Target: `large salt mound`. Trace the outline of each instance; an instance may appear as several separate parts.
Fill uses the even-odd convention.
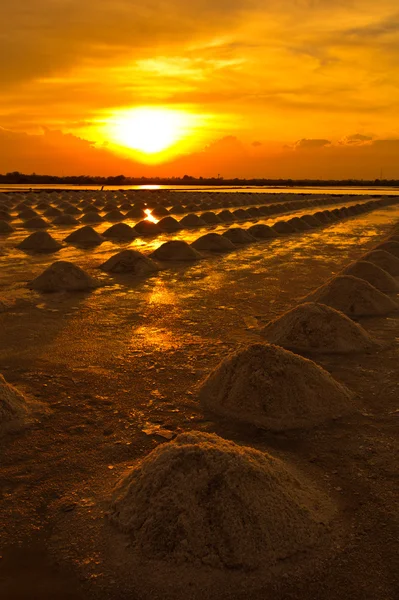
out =
[[[350,316],[372,316],[385,315],[399,308],[398,304],[388,296],[377,289],[365,280],[352,276],[346,275],[333,278],[310,294],[302,300],[321,303],[332,307]]]
[[[35,252],[48,253],[55,252],[62,248],[62,245],[55,240],[48,232],[44,231],[38,231],[33,233],[22,241],[21,243],[17,245],[17,248],[24,250],[37,251]]]
[[[247,231],[241,228],[233,227],[224,232],[222,235],[228,239],[234,244],[247,244],[256,241],[256,238]]]
[[[235,245],[227,238],[220,235],[216,233],[209,233],[202,236],[196,240],[191,244],[196,250],[205,250],[217,252],[227,252],[235,249]]]
[[[393,255],[397,258],[399,259],[399,243],[398,243],[394,241],[388,241],[381,244],[376,247],[376,250],[382,250],[387,252]]]
[[[314,303],[304,303],[287,312],[271,322],[259,332],[265,337],[267,341],[293,351],[312,353],[343,353],[364,352],[376,347],[376,343],[361,326],[355,323],[348,317],[342,313],[326,305]]]
[[[124,223],[117,223],[108,228],[107,230],[102,233],[103,237],[111,239],[115,239],[125,241],[130,241],[138,236],[132,227]]]
[[[375,250],[363,255],[362,260],[366,261],[371,262],[386,271],[393,276],[399,276],[399,259],[389,252],[387,252],[384,250]]]
[[[73,232],[66,237],[64,241],[77,244],[96,245],[100,244],[105,240],[102,236],[90,226],[85,226]]]
[[[16,388],[8,383],[0,373],[0,436],[8,432],[15,432],[33,423],[39,415],[47,412],[45,406],[37,401],[33,401],[27,398]]]
[[[125,250],[113,256],[100,266],[101,269],[107,272],[114,273],[132,273],[138,276],[145,276],[159,270],[158,265],[150,258],[134,250]]]
[[[219,569],[252,570],[264,565],[269,566],[317,544],[335,510],[330,500],[288,464],[265,453],[227,441],[215,435],[195,432],[181,434],[173,441],[159,446],[138,463],[118,484],[114,492],[109,516],[111,521],[131,538],[131,547],[138,557],[176,563],[199,563]]]
[[[388,272],[376,265],[370,262],[361,260],[350,265],[344,269],[343,274],[353,276],[367,281],[377,289],[385,293],[392,293],[399,292],[399,284]]]
[[[73,291],[87,291],[95,288],[99,285],[97,281],[86,273],[79,267],[67,261],[57,261],[50,266],[40,275],[28,284],[29,288],[39,291],[46,292]]]
[[[154,251],[150,256],[162,261],[195,261],[201,259],[202,255],[185,241],[173,240],[163,244]]]
[[[204,408],[217,415],[275,431],[315,426],[329,419],[338,417],[352,408],[350,400],[352,395],[348,389],[336,381],[325,371],[313,362],[277,346],[266,344],[255,344],[228,357],[206,378],[199,390],[199,400]]]

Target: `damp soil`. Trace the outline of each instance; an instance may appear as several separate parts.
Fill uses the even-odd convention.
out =
[[[86,251],[66,248],[56,258],[16,255],[5,242],[2,248],[0,292],[17,301],[14,308],[0,315],[0,371],[9,382],[47,405],[52,411],[42,422],[22,433],[0,440],[0,596],[6,600],[133,600],[162,599],[297,600],[395,600],[398,596],[399,515],[397,511],[398,399],[399,313],[385,318],[359,319],[359,323],[383,345],[375,352],[350,356],[317,357],[317,362],[357,394],[358,413],[307,431],[288,432],[276,435],[215,420],[203,413],[196,399],[196,387],[224,356],[243,344],[262,341],[256,330],[295,305],[297,301],[383,240],[399,217],[398,208],[384,208],[314,231],[260,242],[222,256],[211,256],[193,265],[170,264],[157,274],[140,280],[125,276],[107,276],[105,286],[91,293],[42,295],[25,289],[25,283],[56,259],[73,260],[92,275],[97,274],[96,266],[117,251],[114,247]],[[115,537],[115,548],[110,547],[111,535],[105,517],[107,500],[114,484],[132,463],[172,436],[190,429],[210,432],[270,453],[292,463],[329,492],[340,509],[335,531],[322,547],[280,565],[277,573],[262,572],[242,577],[233,572],[219,578],[210,570],[182,576],[182,581],[162,588],[163,570],[142,573],[146,581],[144,592],[124,561],[128,554],[127,539]],[[200,234],[178,234],[189,242]]]

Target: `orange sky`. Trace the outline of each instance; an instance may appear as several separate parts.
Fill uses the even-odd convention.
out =
[[[185,174],[230,177],[379,178],[399,178],[399,0],[234,0],[145,0],[3,0],[0,27],[0,172],[16,171],[59,174],[140,175],[180,176]]]

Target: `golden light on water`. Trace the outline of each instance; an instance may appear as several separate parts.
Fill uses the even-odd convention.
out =
[[[197,118],[186,111],[161,108],[142,107],[120,111],[114,117],[110,118],[106,128],[110,142],[132,150],[151,155],[163,152],[179,143],[191,134]]]
[[[143,219],[154,223],[158,223],[159,221],[159,219],[157,219],[152,215],[152,211],[149,209],[145,209],[144,211],[146,215],[145,219]]]

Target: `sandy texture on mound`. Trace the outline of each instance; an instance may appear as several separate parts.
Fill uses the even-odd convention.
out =
[[[231,228],[221,234],[228,239],[234,244],[247,244],[256,241],[256,238],[247,231],[241,228]]]
[[[329,419],[340,416],[352,408],[351,400],[352,394],[347,388],[336,381],[325,371],[313,362],[277,346],[266,344],[255,344],[237,352],[224,360],[205,380],[199,389],[199,399],[203,407],[216,415],[276,431],[315,426]]]
[[[193,432],[178,435],[173,442],[161,445],[140,461],[121,481],[115,489],[110,514],[111,521],[131,536],[133,549],[142,557],[180,563],[204,564],[219,569],[252,570],[291,556],[316,543],[334,513],[331,501],[291,467],[280,460],[251,448],[239,446],[215,435]]]
[[[29,288],[39,291],[46,292],[73,291],[87,291],[98,287],[99,283],[80,268],[72,263],[65,261],[57,261],[50,266],[40,275],[28,284]]]
[[[159,260],[166,261],[195,261],[202,258],[201,254],[186,242],[177,240],[173,240],[163,244],[154,251],[151,256]]]
[[[308,301],[312,301],[328,305],[350,316],[381,316],[386,315],[399,308],[398,304],[388,296],[363,279],[348,275],[334,277],[302,300]]]
[[[390,275],[395,276],[399,276],[399,259],[392,254],[384,250],[375,250],[368,253],[361,258],[378,266],[389,273]]]
[[[343,274],[353,276],[367,281],[377,289],[385,293],[394,293],[399,292],[399,284],[389,273],[378,266],[368,261],[363,260],[351,264],[343,270]]]
[[[0,435],[4,434],[10,431],[16,431],[32,423],[37,415],[41,412],[44,413],[45,409],[43,405],[37,402],[32,402],[25,397],[20,391],[6,381],[2,374],[0,374]]]
[[[95,245],[100,244],[105,240],[102,236],[90,226],[85,226],[73,232],[65,238],[65,241],[71,243],[82,244]]]
[[[364,352],[375,348],[377,344],[360,325],[356,324],[348,317],[342,313],[326,305],[314,303],[304,303],[285,313],[268,324],[260,332],[270,343],[278,345],[290,350],[309,353],[343,353]]]
[[[135,250],[125,250],[115,255],[110,258],[99,267],[106,272],[115,273],[130,273],[139,276],[145,276],[159,270],[158,265],[150,258]]]
[[[382,250],[387,252],[393,255],[397,258],[399,259],[399,243],[394,241],[388,241],[383,243],[376,247],[376,250]]]
[[[113,239],[124,240],[129,241],[137,237],[137,235],[133,228],[128,225],[124,223],[118,223],[113,225],[106,230],[102,234],[103,237]]]
[[[202,236],[196,240],[191,244],[194,249],[201,250],[205,250],[219,252],[227,252],[235,249],[235,245],[227,238],[220,235],[216,233],[210,233]]]
[[[13,232],[14,230],[14,228],[6,221],[0,220],[0,234],[8,234]]]
[[[22,241],[21,243],[17,245],[18,248],[24,250],[28,250],[45,253],[49,252],[53,252],[57,251],[62,248],[62,245],[55,240],[48,232],[44,231],[39,231],[34,233],[33,233]]]

